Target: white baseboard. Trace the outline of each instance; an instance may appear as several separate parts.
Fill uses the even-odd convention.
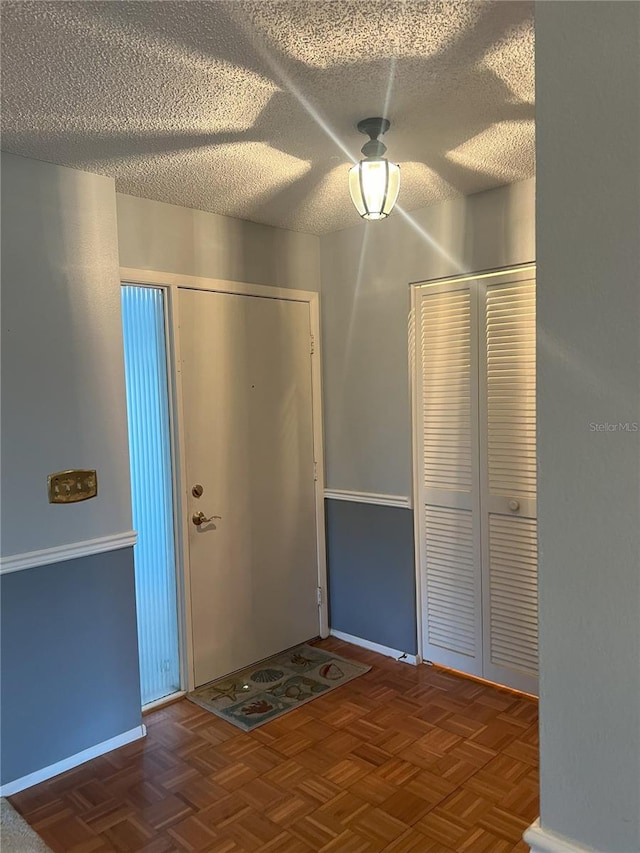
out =
[[[5,784],[0,787],[0,796],[10,796],[39,783],[49,779],[101,755],[146,736],[146,728],[143,724],[132,729],[47,767]]]
[[[601,853],[591,848],[587,848],[565,838],[556,835],[542,828],[538,818],[523,835],[524,841],[531,847],[531,853]]]
[[[6,556],[0,558],[0,574],[4,574],[41,566],[55,564],[80,557],[88,556],[134,546],[137,540],[137,531],[126,531],[124,532],[68,544],[25,553]]]
[[[391,657],[401,662],[410,664],[415,666],[421,664],[422,660],[420,656],[403,652],[399,650],[394,649],[337,630],[331,629],[330,635],[345,642],[358,646],[385,656]]]

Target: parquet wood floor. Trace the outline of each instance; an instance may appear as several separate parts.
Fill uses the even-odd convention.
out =
[[[442,853],[522,853],[529,850],[520,837],[538,813],[537,705],[534,701],[427,666],[412,667],[329,638],[318,645],[372,665],[371,672],[248,734],[185,700],[146,714],[147,737],[12,797],[11,802],[55,852],[74,853],[198,851],[204,853]]]

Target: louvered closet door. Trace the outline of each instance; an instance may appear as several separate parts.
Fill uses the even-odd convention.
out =
[[[536,460],[535,283],[529,271],[497,283],[479,281],[479,313],[481,318],[480,363],[481,492],[483,571],[484,677],[519,690],[537,693],[538,639],[537,586]]]
[[[417,493],[423,516],[418,520],[422,596],[423,656],[428,660],[472,674],[482,675],[482,615],[481,602],[477,393],[477,309],[475,295],[466,284],[421,287],[416,305],[418,339],[417,390],[417,413],[421,428],[417,437],[417,451],[422,461]]]

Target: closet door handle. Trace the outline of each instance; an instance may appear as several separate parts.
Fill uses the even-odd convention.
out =
[[[520,503],[519,501],[515,499],[511,499],[508,503],[508,507],[511,512],[518,512],[520,508]]]

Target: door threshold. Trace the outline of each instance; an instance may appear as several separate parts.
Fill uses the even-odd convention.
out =
[[[180,690],[146,704],[142,706],[142,713],[143,715],[147,713],[161,708],[174,703],[185,697],[187,691]]]

